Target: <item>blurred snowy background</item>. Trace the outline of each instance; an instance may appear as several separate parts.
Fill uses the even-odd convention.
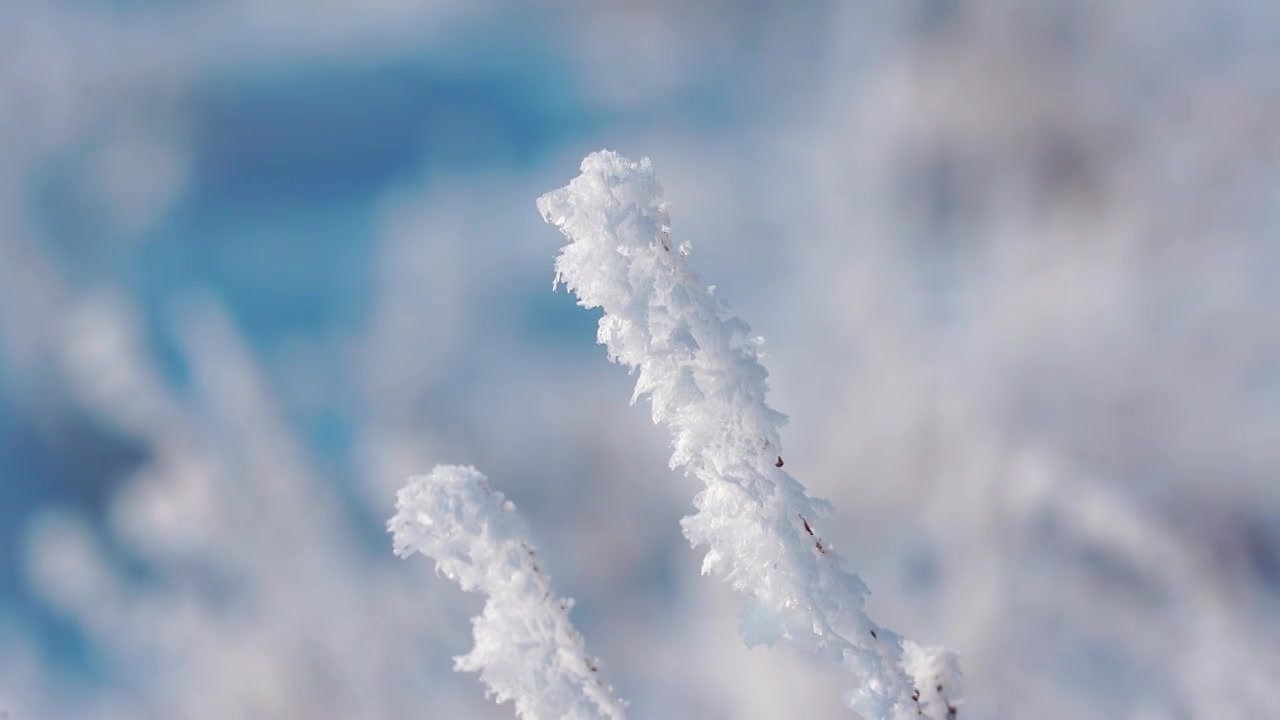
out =
[[[522,508],[558,590],[579,599],[574,618],[638,718],[842,718],[842,677],[786,650],[745,649],[736,632],[738,597],[700,575],[677,525],[698,487],[666,469],[665,432],[628,404],[632,381],[594,345],[594,316],[549,289],[559,234],[538,219],[533,199],[573,178],[582,155],[602,147],[653,160],[672,207],[675,237],[694,242],[694,265],[768,342],[774,406],[793,417],[785,436],[788,470],[837,506],[832,539],[872,588],[871,614],[915,640],[949,645],[964,656],[968,718],[1280,718],[1280,64],[1280,4],[1256,0],[1142,2],[895,0],[852,2],[370,0],[359,4],[286,0],[4,0],[0,7],[0,707],[16,719],[509,718],[512,710],[487,703],[477,678],[451,673],[481,601],[434,577],[429,561],[397,561],[383,526],[404,477],[442,462],[475,464]]]

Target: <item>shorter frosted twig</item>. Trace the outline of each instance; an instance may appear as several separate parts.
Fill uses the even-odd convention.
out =
[[[408,557],[417,551],[436,560],[437,571],[454,580],[466,591],[481,591],[488,595],[483,615],[473,619],[476,648],[455,660],[457,670],[478,672],[497,703],[513,700],[520,718],[623,718],[625,703],[613,697],[612,687],[601,678],[599,661],[587,654],[582,636],[574,629],[567,615],[573,600],[556,598],[527,538],[527,531],[512,503],[490,487],[484,475],[471,467],[440,465],[427,476],[414,476],[397,494],[397,513],[388,523],[397,556]]]

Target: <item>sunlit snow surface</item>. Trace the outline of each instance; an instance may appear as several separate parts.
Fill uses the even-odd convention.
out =
[[[700,272],[767,343],[772,405],[787,412],[785,468],[836,508],[821,530],[868,585],[867,615],[905,635],[957,650],[966,678],[962,718],[1280,718],[1272,668],[1280,667],[1280,332],[1275,329],[1280,150],[1275,3],[1176,1],[1152,6],[1093,2],[526,3],[375,0],[357,6],[273,0],[115,2],[17,0],[4,4],[0,50],[0,711],[25,718],[512,717],[453,669],[483,601],[388,553],[383,523],[404,478],[445,462],[480,466],[518,506],[583,634],[634,717],[843,717],[848,675],[796,652],[745,648],[737,632],[742,598],[705,576],[680,531],[700,483],[668,469],[669,436],[626,402],[631,380],[593,343],[598,315],[549,290],[556,236],[529,206],[600,146],[651,158],[661,174],[676,243],[693,243]]]

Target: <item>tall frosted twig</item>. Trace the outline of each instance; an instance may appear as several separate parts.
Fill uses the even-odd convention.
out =
[[[603,308],[597,340],[607,348],[609,359],[639,372],[633,398],[650,397],[654,423],[666,423],[673,435],[672,469],[682,468],[706,484],[693,501],[698,512],[681,523],[692,546],[707,548],[702,571],[727,581],[750,600],[741,620],[744,639],[751,645],[784,639],[799,648],[841,663],[854,683],[845,700],[866,718],[955,717],[958,674],[952,654],[915,645],[869,619],[864,610],[868,589],[858,576],[848,571],[821,531],[831,511],[829,502],[812,496],[785,469],[779,431],[786,418],[766,404],[767,372],[761,363],[762,343],[688,267],[689,244],[674,245],[668,211],[648,158],[636,163],[607,150],[583,159],[580,177],[537,200],[539,212],[569,239],[556,260],[556,285],[563,282],[586,308]]]
[[[532,720],[568,718],[623,718],[625,703],[613,697],[612,689],[601,676],[599,661],[587,654],[582,636],[574,629],[568,616],[573,601],[555,597],[513,504],[491,488],[483,475],[471,467],[441,465],[425,476],[413,477],[397,495],[397,513],[388,523],[397,556],[407,557],[417,552],[436,560],[437,571],[457,582],[464,590],[485,592],[487,599],[483,614],[474,620],[475,649],[455,659],[457,670],[477,672],[498,703],[514,700],[518,716]]]

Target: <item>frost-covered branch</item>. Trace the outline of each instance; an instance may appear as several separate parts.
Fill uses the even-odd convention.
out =
[[[681,523],[693,547],[707,547],[702,572],[722,578],[750,599],[742,619],[743,638],[751,645],[785,639],[800,648],[841,663],[857,685],[845,697],[849,705],[867,718],[954,717],[959,674],[952,654],[915,645],[870,620],[863,610],[868,589],[857,575],[847,571],[820,529],[831,510],[829,502],[812,496],[784,470],[779,429],[786,417],[766,405],[767,373],[760,361],[762,341],[686,266],[689,244],[673,245],[668,211],[648,158],[636,163],[607,150],[589,155],[582,163],[580,177],[538,199],[538,211],[570,240],[556,260],[556,285],[563,281],[585,307],[603,308],[597,340],[607,347],[610,360],[639,371],[633,399],[650,396],[654,422],[664,422],[674,434],[671,466],[696,475],[706,486],[694,499],[698,512]]]
[[[582,636],[573,627],[567,615],[573,601],[556,597],[527,538],[527,531],[512,503],[490,487],[485,477],[473,468],[441,465],[426,476],[413,477],[397,496],[397,513],[388,523],[397,556],[408,557],[416,551],[437,560],[437,571],[458,582],[465,591],[481,591],[488,595],[483,615],[474,619],[475,647],[469,654],[455,658],[458,671],[477,671],[498,703],[514,700],[518,716],[530,719],[624,717],[624,703],[613,697],[612,689],[601,676],[599,661],[587,654]]]

